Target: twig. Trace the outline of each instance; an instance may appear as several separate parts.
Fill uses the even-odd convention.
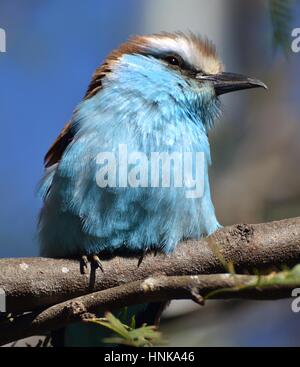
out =
[[[261,276],[227,274],[190,276],[177,276],[171,277],[163,276],[137,281],[113,288],[89,294],[58,304],[38,313],[22,315],[14,320],[0,325],[0,345],[22,338],[43,333],[51,330],[55,330],[77,321],[90,319],[95,317],[93,313],[116,309],[131,305],[150,302],[165,301],[172,299],[191,299],[200,304],[204,304],[204,297],[220,299],[231,298],[256,299],[273,299],[290,297],[292,289],[300,285],[300,274],[295,277],[285,278],[282,272],[279,276],[275,275]]]

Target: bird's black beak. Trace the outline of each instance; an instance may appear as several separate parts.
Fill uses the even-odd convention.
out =
[[[256,88],[261,88],[268,89],[264,83],[259,80],[250,78],[239,74],[223,72],[219,74],[213,75],[197,75],[197,80],[207,81],[211,82],[213,85],[217,96],[231,92],[245,89]]]

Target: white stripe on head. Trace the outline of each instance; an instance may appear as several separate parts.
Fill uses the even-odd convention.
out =
[[[164,52],[173,52],[179,55],[188,63],[193,66],[198,70],[208,74],[216,74],[223,71],[223,65],[217,56],[214,48],[212,44],[192,34],[173,33],[171,34],[162,34],[144,37],[145,44],[156,50]]]

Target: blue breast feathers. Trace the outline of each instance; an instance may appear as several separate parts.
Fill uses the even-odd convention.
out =
[[[45,203],[41,213],[39,231],[41,242],[41,254],[45,256],[65,257],[74,255],[113,252],[120,249],[128,253],[150,249],[158,249],[167,253],[173,251],[178,242],[186,238],[195,238],[212,233],[219,227],[211,200],[208,175],[208,167],[210,163],[210,151],[207,133],[219,111],[218,102],[209,87],[199,90],[199,86],[182,78],[155,59],[134,55],[125,55],[112,74],[103,79],[103,88],[93,97],[81,103],[73,115],[72,122],[76,135],[65,151],[59,164],[51,168],[45,176],[42,190],[45,195]],[[176,164],[183,176],[195,177],[199,163],[195,158],[197,152],[202,154],[202,163],[203,186],[201,196],[186,195],[193,189],[178,185],[177,178]],[[159,187],[152,187],[151,183],[156,173],[152,172],[153,153],[162,153],[159,169],[162,170],[166,160],[170,161],[170,154],[174,157],[182,157],[182,165],[171,160],[169,187],[163,187],[163,177],[158,178]],[[116,175],[116,179],[103,175],[102,179],[115,183],[114,187],[100,187],[98,179],[107,167]],[[125,154],[134,156],[136,160],[135,164],[131,162],[124,168],[120,163]],[[140,182],[141,188],[123,185],[129,175],[135,183]],[[184,164],[185,153],[192,153],[193,160],[192,164]],[[109,157],[113,156],[115,160],[109,163]]]

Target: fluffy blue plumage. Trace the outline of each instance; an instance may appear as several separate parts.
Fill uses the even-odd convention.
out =
[[[196,238],[214,232],[219,226],[211,199],[208,176],[208,166],[210,162],[210,150],[207,133],[219,111],[219,103],[212,86],[208,83],[201,84],[189,78],[185,78],[175,70],[171,69],[156,58],[133,54],[122,56],[112,72],[103,81],[103,88],[93,97],[82,102],[77,108],[72,119],[72,128],[75,132],[74,138],[65,151],[60,162],[47,172],[43,184],[42,189],[46,197],[40,223],[41,251],[43,255],[62,257],[84,254],[100,253],[104,251],[113,252],[118,249],[130,252],[156,247],[165,252],[173,251],[177,243],[184,238]],[[184,188],[99,188],[96,183],[97,166],[96,157],[101,152],[117,152],[119,144],[126,144],[129,151],[145,152],[149,157],[151,152],[203,152],[205,156],[205,184],[203,197],[192,199],[186,197]]]

